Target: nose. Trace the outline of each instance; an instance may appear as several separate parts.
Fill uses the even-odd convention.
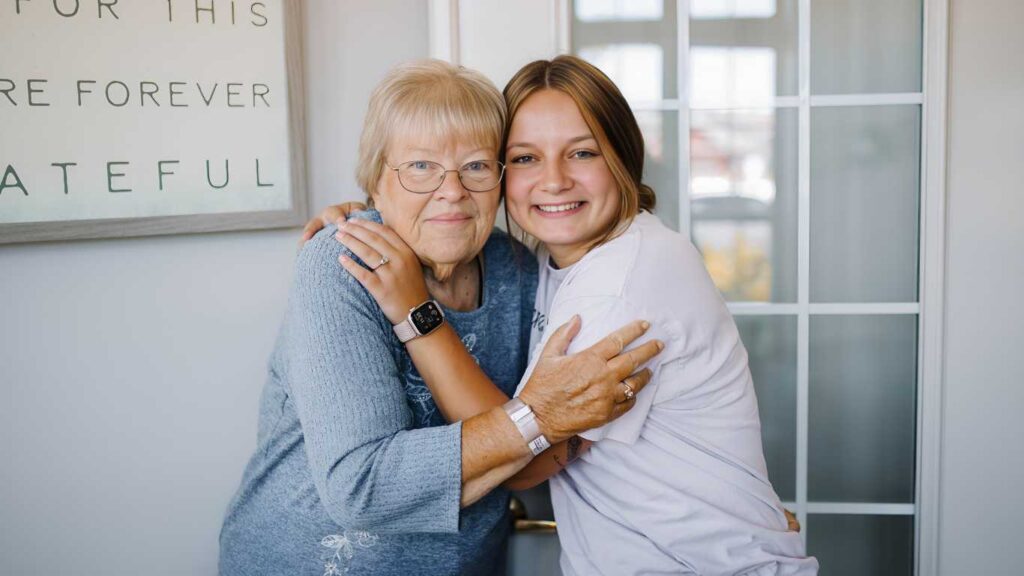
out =
[[[566,190],[571,187],[571,180],[568,173],[567,168],[563,159],[556,157],[553,159],[544,163],[544,169],[540,183],[540,188],[542,191],[554,194]]]
[[[442,184],[434,193],[434,198],[444,199],[453,203],[457,202],[468,196],[470,192],[463,186],[459,176],[459,170],[447,170]]]

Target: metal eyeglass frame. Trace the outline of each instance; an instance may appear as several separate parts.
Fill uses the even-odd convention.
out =
[[[400,184],[406,191],[415,194],[430,194],[436,192],[443,184],[449,172],[453,172],[457,173],[461,185],[467,190],[473,193],[483,193],[490,192],[500,187],[506,166],[501,161],[493,160],[499,165],[500,169],[495,185],[489,189],[483,190],[475,190],[468,187],[462,177],[461,170],[467,165],[480,160],[468,162],[458,169],[445,169],[442,173],[441,179],[436,187],[432,190],[420,192],[411,190],[406,186],[402,180],[400,171],[402,167],[413,163],[422,162],[427,162],[445,168],[439,163],[427,160],[411,160],[400,164],[396,167],[392,166],[385,160],[385,166],[389,169],[395,171]]]

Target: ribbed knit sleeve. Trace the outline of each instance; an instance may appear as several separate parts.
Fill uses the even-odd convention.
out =
[[[288,379],[303,431],[310,471],[320,497],[331,519],[347,529],[360,529],[383,533],[408,532],[458,532],[461,483],[461,424],[414,429],[391,340],[389,323],[368,293],[337,263],[343,247],[332,238],[336,228],[330,226],[308,242],[299,255],[286,328]]]

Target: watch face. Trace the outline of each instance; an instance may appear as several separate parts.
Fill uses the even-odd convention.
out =
[[[427,334],[441,325],[444,318],[441,310],[434,301],[428,301],[415,309],[411,314],[411,319],[417,331],[422,335]]]

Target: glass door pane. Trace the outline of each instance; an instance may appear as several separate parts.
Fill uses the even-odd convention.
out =
[[[830,576],[909,576],[913,574],[914,524],[912,516],[840,515],[811,514],[807,522],[807,541],[808,553],[817,557],[821,567],[821,573]]]
[[[920,172],[920,107],[916,105],[896,106],[862,106],[814,108],[811,113],[811,228],[810,297],[813,302],[917,302]]]
[[[762,428],[762,441],[770,480],[781,500],[788,502],[796,501],[796,458],[795,449],[797,442],[796,386],[797,378],[797,327],[796,318],[791,316],[737,316],[736,321],[743,342],[748,352],[750,369],[755,385]]]
[[[676,99],[678,95],[677,25],[674,1],[646,0],[631,2],[612,0],[575,0],[572,28],[572,52],[594,64],[612,79],[631,103],[651,103]]]
[[[811,5],[811,94],[840,94],[917,92],[921,91],[923,6],[921,0],[814,0]]]
[[[878,316],[837,316],[811,317],[810,338],[808,500],[817,502],[913,503],[916,432],[917,317],[908,315]]]
[[[690,53],[692,80],[690,100],[693,108],[770,106],[776,96],[797,96],[798,83],[797,0],[750,0],[742,2],[727,0],[690,0]]]
[[[645,156],[643,182],[655,190],[657,200],[655,212],[666,225],[679,231],[679,202],[681,195],[679,180],[679,130],[678,126],[679,116],[678,111],[641,110],[633,112],[644,136]]]
[[[692,239],[704,257],[706,267],[725,298],[730,301],[795,302],[797,293],[797,111],[793,109],[756,109],[752,110],[695,110],[691,112],[690,202]]]

